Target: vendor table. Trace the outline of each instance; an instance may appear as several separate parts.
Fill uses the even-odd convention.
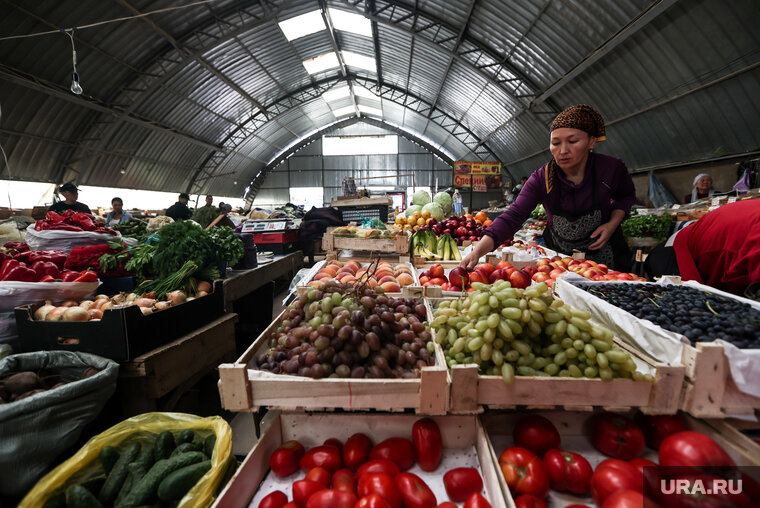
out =
[[[216,369],[220,363],[234,361],[236,357],[234,325],[238,318],[234,313],[225,315],[178,339],[121,364],[119,379],[119,387],[124,415],[127,417],[146,412],[159,411],[172,411],[180,397],[200,380]]]

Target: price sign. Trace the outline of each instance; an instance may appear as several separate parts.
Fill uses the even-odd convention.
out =
[[[737,196],[733,196],[728,198],[728,203],[733,203],[737,201]]]
[[[711,201],[712,206],[716,206],[720,204],[721,197],[715,197],[713,198],[712,199],[712,203]]]
[[[487,190],[485,175],[480,175],[476,174],[472,176],[472,187],[474,192],[486,192]]]

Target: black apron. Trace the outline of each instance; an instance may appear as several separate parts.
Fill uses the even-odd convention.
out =
[[[601,249],[589,251],[588,247],[597,240],[589,236],[599,227],[605,223],[599,204],[598,190],[595,176],[595,166],[592,162],[591,168],[592,194],[592,202],[590,207],[578,215],[574,215],[563,209],[561,204],[562,192],[562,184],[558,181],[557,193],[552,214],[553,224],[547,227],[544,233],[544,238],[548,248],[570,255],[576,250],[586,253],[586,258],[607,265],[610,270],[629,272],[631,264],[631,252],[623,236],[621,228],[618,226],[609,240]]]

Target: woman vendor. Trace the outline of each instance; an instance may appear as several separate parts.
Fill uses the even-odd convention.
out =
[[[461,266],[471,269],[478,263],[478,259],[512,237],[521,227],[538,203],[546,208],[548,225],[544,233],[547,247],[568,255],[577,250],[585,252],[587,258],[606,265],[611,269],[629,272],[631,261],[630,251],[623,237],[620,224],[629,212],[635,200],[634,184],[623,162],[617,158],[591,152],[596,143],[605,139],[605,127],[601,115],[590,105],[576,105],[565,110],[556,117],[551,125],[550,150],[553,157],[546,165],[534,171],[509,209],[495,220],[470,254],[462,260]]]
[[[707,173],[700,173],[694,179],[692,192],[684,197],[684,204],[686,204],[711,197],[715,192],[713,186],[712,177]]]

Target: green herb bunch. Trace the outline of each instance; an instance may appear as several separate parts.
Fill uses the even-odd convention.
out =
[[[180,270],[186,262],[193,261],[199,266],[205,266],[208,261],[215,258],[214,246],[209,234],[194,221],[186,220],[180,220],[167,225],[161,228],[158,233],[159,240],[152,262],[155,273],[160,277],[165,277]]]
[[[148,235],[147,228],[147,222],[138,220],[130,220],[130,221],[112,226],[113,229],[120,232],[123,237],[135,238],[140,242],[144,242]]]
[[[157,249],[157,245],[139,244],[129,249],[131,257],[126,263],[125,268],[128,272],[138,274],[140,279],[151,279],[156,276],[153,267],[153,258]]]
[[[222,261],[227,261],[229,265],[234,265],[244,254],[243,242],[235,235],[232,228],[224,226],[212,227],[209,232],[216,259]]]
[[[660,240],[664,240],[668,235],[672,223],[672,219],[667,213],[661,216],[653,215],[647,215],[635,216],[628,219],[621,224],[622,230],[626,238],[639,237],[651,237]]]

